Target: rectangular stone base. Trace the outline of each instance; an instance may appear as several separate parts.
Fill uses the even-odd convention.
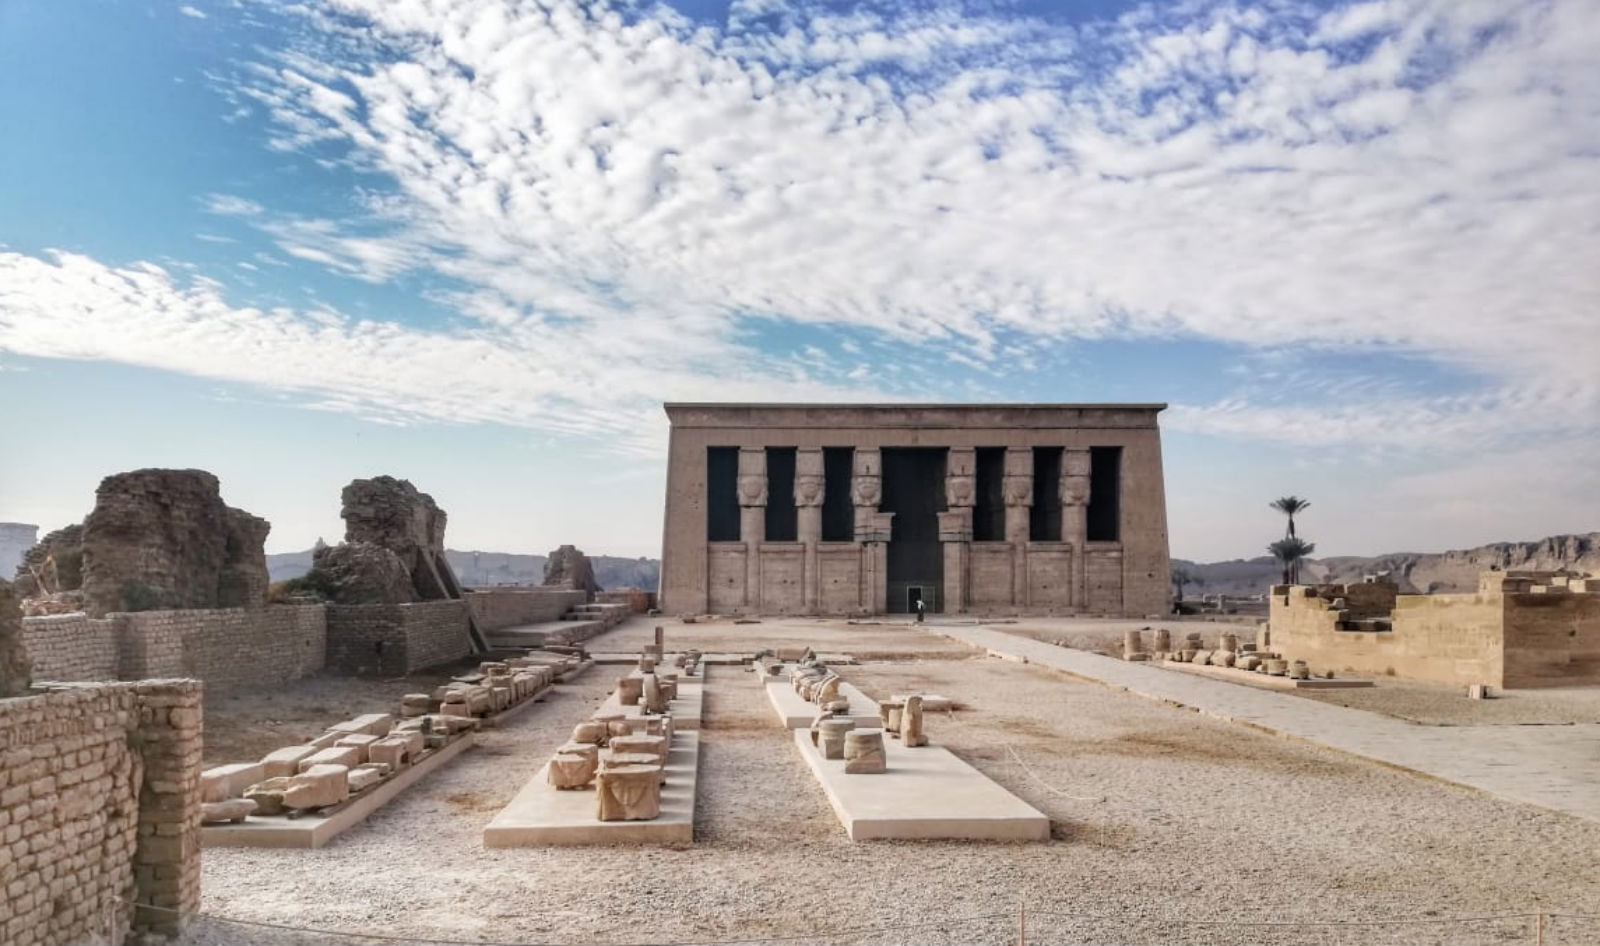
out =
[[[786,671],[778,677],[768,678],[764,684],[769,699],[785,728],[808,730],[816,716],[818,706],[805,700],[794,690]],[[878,704],[848,682],[841,682],[838,692],[840,696],[849,700],[850,706],[848,717],[854,719],[859,728],[878,728],[880,724]]]
[[[555,845],[588,845],[692,842],[699,752],[698,731],[676,731],[668,757],[667,780],[662,792],[660,817],[649,821],[600,822],[596,819],[597,801],[594,788],[559,790],[548,785],[546,764],[484,829],[483,842],[486,848],[498,848]]]
[[[679,679],[677,698],[669,702],[668,708],[672,715],[674,729],[680,731],[691,731],[700,729],[703,707],[704,683]],[[600,716],[625,712],[629,718],[638,717],[641,707],[635,706],[624,709],[614,689],[595,715]]]
[[[942,839],[1044,841],[1051,836],[1048,818],[942,747],[931,745],[910,750],[885,734],[887,771],[880,774],[845,774],[843,760],[825,760],[804,729],[793,734],[795,745],[826,792],[833,809],[852,840],[887,839]]]
[[[1160,662],[1160,667],[1259,688],[1278,690],[1359,688],[1375,686],[1371,680],[1345,679],[1315,679],[1298,680],[1285,676],[1276,676],[1229,667],[1218,667],[1168,660]]]
[[[364,794],[356,796],[328,815],[250,817],[238,824],[204,825],[202,831],[202,845],[212,847],[319,848],[344,831],[362,821],[400,793],[474,744],[477,735],[470,731]]]

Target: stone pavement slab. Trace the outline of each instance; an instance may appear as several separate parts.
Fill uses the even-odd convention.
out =
[[[1369,712],[1157,668],[1058,646],[983,627],[929,624],[925,629],[988,651],[992,656],[1036,664],[1218,718],[1287,736],[1500,797],[1600,822],[1600,725],[1439,727],[1421,725]]]

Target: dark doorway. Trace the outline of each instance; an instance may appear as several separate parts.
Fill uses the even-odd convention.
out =
[[[978,447],[975,452],[976,467],[975,490],[975,502],[973,516],[973,541],[1003,541],[1005,537],[1005,509],[1003,495],[1003,482],[1005,447]]]
[[[738,447],[714,447],[707,447],[707,500],[706,505],[708,542],[740,541],[741,517],[737,494]]]
[[[887,553],[888,609],[895,613],[909,613],[915,611],[908,593],[916,587],[929,613],[943,611],[939,591],[943,583],[943,549],[938,537],[938,513],[945,510],[945,477],[947,452],[946,448],[883,448],[882,453],[883,511],[895,513]]]
[[[1086,511],[1088,541],[1120,541],[1120,480],[1122,448],[1118,447],[1091,447],[1090,501]]]
[[[1030,540],[1037,542],[1058,542],[1062,540],[1062,514],[1059,483],[1063,452],[1062,447],[1033,447],[1034,502],[1030,510]]]
[[[854,509],[851,490],[854,448],[849,447],[824,447],[824,499],[822,509],[822,541],[833,542],[848,542],[854,538]]]
[[[798,539],[797,526],[798,522],[794,494],[794,485],[797,449],[792,447],[767,447],[766,452],[768,494],[765,512],[765,540],[769,542],[792,542]]]

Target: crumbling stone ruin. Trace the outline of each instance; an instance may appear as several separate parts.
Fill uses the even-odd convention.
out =
[[[0,579],[0,698],[20,696],[28,690],[31,682],[30,673],[30,662],[25,650],[22,639],[21,612],[18,599],[12,585]]]
[[[16,571],[15,583],[18,596],[24,598],[78,591],[82,585],[82,547],[83,525],[73,524],[48,534],[24,553]]]
[[[169,609],[253,608],[265,606],[268,576],[263,545],[271,525],[265,520],[222,503],[217,477],[207,471],[147,469],[105,477],[97,490],[95,507],[83,524],[83,588],[86,610],[96,618],[109,612]]]
[[[589,601],[593,601],[594,595],[604,590],[595,579],[592,566],[587,556],[573,545],[561,545],[549,554],[545,567],[543,584],[547,586],[568,585],[574,589],[584,591]]]
[[[444,535],[448,516],[428,494],[420,492],[411,482],[381,475],[371,479],[356,479],[343,489],[341,516],[346,522],[345,541],[341,545],[316,549],[306,583],[335,604],[394,604],[459,597],[459,592],[444,556]]]

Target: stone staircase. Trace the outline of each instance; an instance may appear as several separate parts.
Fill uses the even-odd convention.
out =
[[[580,644],[621,623],[632,613],[628,605],[619,603],[591,603],[574,606],[562,615],[558,621],[505,628],[490,632],[488,636],[490,645],[496,648],[535,647],[551,644]]]

